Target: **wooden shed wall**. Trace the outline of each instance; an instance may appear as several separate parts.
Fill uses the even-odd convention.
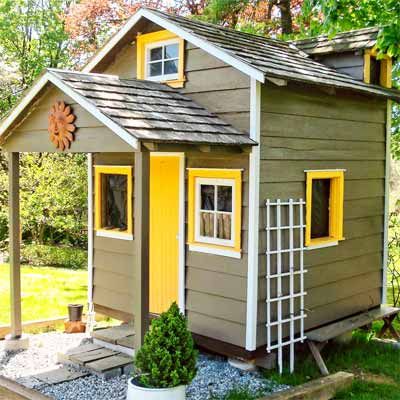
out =
[[[216,154],[196,152],[186,152],[186,167],[191,168],[232,168],[243,169],[243,176],[242,239],[242,258],[238,259],[186,250],[186,309],[190,328],[192,332],[238,346],[245,347],[246,326],[247,276],[248,249],[247,245],[248,235],[248,171],[249,163],[247,154],[240,154],[224,153]]]
[[[318,61],[326,65],[336,69],[338,72],[349,75],[358,80],[363,81],[364,79],[364,59],[363,54],[359,53],[351,52],[343,52],[345,53],[330,54],[317,56],[313,57]]]
[[[135,240],[123,240],[98,236],[94,232],[94,247],[93,264],[94,268],[93,295],[93,301],[98,311],[116,318],[125,319],[131,319],[134,308],[134,295],[133,291],[134,283],[134,277],[136,265],[135,248]],[[134,153],[100,153],[94,155],[94,165],[129,165],[134,166]]]
[[[49,138],[48,127],[48,116],[51,106],[57,101],[62,101],[71,106],[76,118],[74,122],[77,128],[75,135],[75,140],[71,145],[67,152],[94,152],[101,151],[106,152],[125,151],[129,149],[129,145],[121,139],[113,132],[105,126],[72,99],[57,88],[53,87],[46,93],[42,93],[42,98],[38,99],[38,103],[29,108],[29,112],[12,133],[3,147],[6,151],[27,152],[53,152],[57,150]]]
[[[266,343],[265,278],[265,214],[264,201],[268,198],[272,199],[305,198],[305,169],[346,169],[345,176],[344,228],[345,240],[337,246],[305,252],[305,264],[309,272],[305,275],[307,319],[305,328],[312,328],[367,309],[380,304],[382,276],[382,256],[384,200],[386,101],[341,93],[331,96],[319,90],[289,84],[289,87],[264,86],[262,90],[261,140],[260,227],[259,309],[258,316],[257,345],[261,346]]]
[[[181,90],[185,94],[201,105],[210,110],[235,127],[244,132],[249,132],[250,88],[250,81],[248,77],[235,69],[188,42],[185,42],[186,49],[185,54],[185,73],[186,79],[185,86]],[[114,74],[124,78],[136,78],[136,45],[131,43],[123,47],[115,57],[114,61],[103,72],[109,74]],[[153,25],[152,30],[157,30]]]

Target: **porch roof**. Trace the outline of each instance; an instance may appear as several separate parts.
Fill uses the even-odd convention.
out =
[[[83,73],[54,69],[48,69],[46,74],[50,75],[50,81],[68,94],[75,94],[100,115],[104,116],[113,131],[113,126],[126,135],[130,135],[133,141],[223,145],[253,145],[257,144],[246,134],[239,131],[187,97],[166,85],[154,82],[132,79],[121,79],[117,76],[101,74]],[[13,112],[0,126],[0,136],[5,137],[11,124],[8,119],[13,116]],[[19,110],[14,116],[16,120],[23,110]]]

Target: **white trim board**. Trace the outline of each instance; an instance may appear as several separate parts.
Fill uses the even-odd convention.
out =
[[[106,126],[134,149],[139,150],[139,144],[138,140],[100,111],[96,106],[91,103],[81,95],[76,92],[55,75],[56,70],[52,70],[55,72],[48,71],[35,83],[17,106],[13,110],[0,126],[0,138],[4,139],[2,137],[7,130],[31,102],[40,91],[44,88],[46,84],[50,82],[67,95],[78,103],[87,111]]]
[[[249,201],[248,254],[247,296],[246,329],[246,350],[251,351],[256,350],[257,334],[258,278],[258,272],[259,234],[259,211],[260,161],[260,146],[254,146],[249,157]],[[251,77],[250,96],[250,138],[259,143],[260,139],[261,90],[261,83]]]
[[[387,103],[386,136],[386,145],[385,168],[385,195],[384,218],[383,246],[382,274],[382,283],[381,304],[387,304],[387,274],[388,252],[388,242],[389,218],[389,212],[390,204],[389,200],[390,188],[390,178],[391,156],[391,150],[390,152],[391,144],[392,118],[392,101],[388,99]]]
[[[160,16],[148,9],[141,8],[137,13],[132,16],[127,22],[105,45],[82,70],[84,72],[91,72],[102,60],[118,43],[137,23],[141,18],[145,18],[167,30],[174,33],[185,40],[195,45],[217,58],[258,81],[264,83],[265,79],[263,72],[242,61],[211,43],[192,34],[191,32],[179,27],[167,19]]]
[[[88,239],[88,303],[90,309],[93,302],[93,268],[94,242],[93,238],[94,230],[94,220],[93,197],[94,193],[93,174],[93,156],[90,152],[87,155],[87,163],[88,185],[88,223],[87,221],[88,229],[87,227],[88,236],[87,241]]]

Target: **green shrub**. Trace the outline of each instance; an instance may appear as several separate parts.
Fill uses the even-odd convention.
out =
[[[135,361],[136,366],[142,374],[139,379],[140,384],[146,387],[159,388],[169,388],[189,384],[194,378],[197,372],[196,363],[198,352],[194,348],[194,344],[192,336],[187,327],[187,323],[186,319],[179,309],[176,303],[173,303],[168,311],[161,314],[159,318],[153,321],[150,329],[145,336],[144,343],[137,353]]]
[[[21,262],[27,264],[35,266],[49,266],[73,269],[87,268],[87,251],[74,247],[42,245],[29,244],[22,247],[21,250]]]

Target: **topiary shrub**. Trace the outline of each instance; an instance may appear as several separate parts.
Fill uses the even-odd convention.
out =
[[[135,360],[135,364],[142,375],[138,378],[138,383],[146,387],[153,388],[170,388],[189,384],[194,378],[197,372],[196,363],[198,353],[194,346],[193,338],[187,327],[187,322],[185,316],[181,313],[177,304],[173,303],[168,311],[161,314],[158,319],[153,320],[150,330],[145,336],[143,345],[137,353]]]

